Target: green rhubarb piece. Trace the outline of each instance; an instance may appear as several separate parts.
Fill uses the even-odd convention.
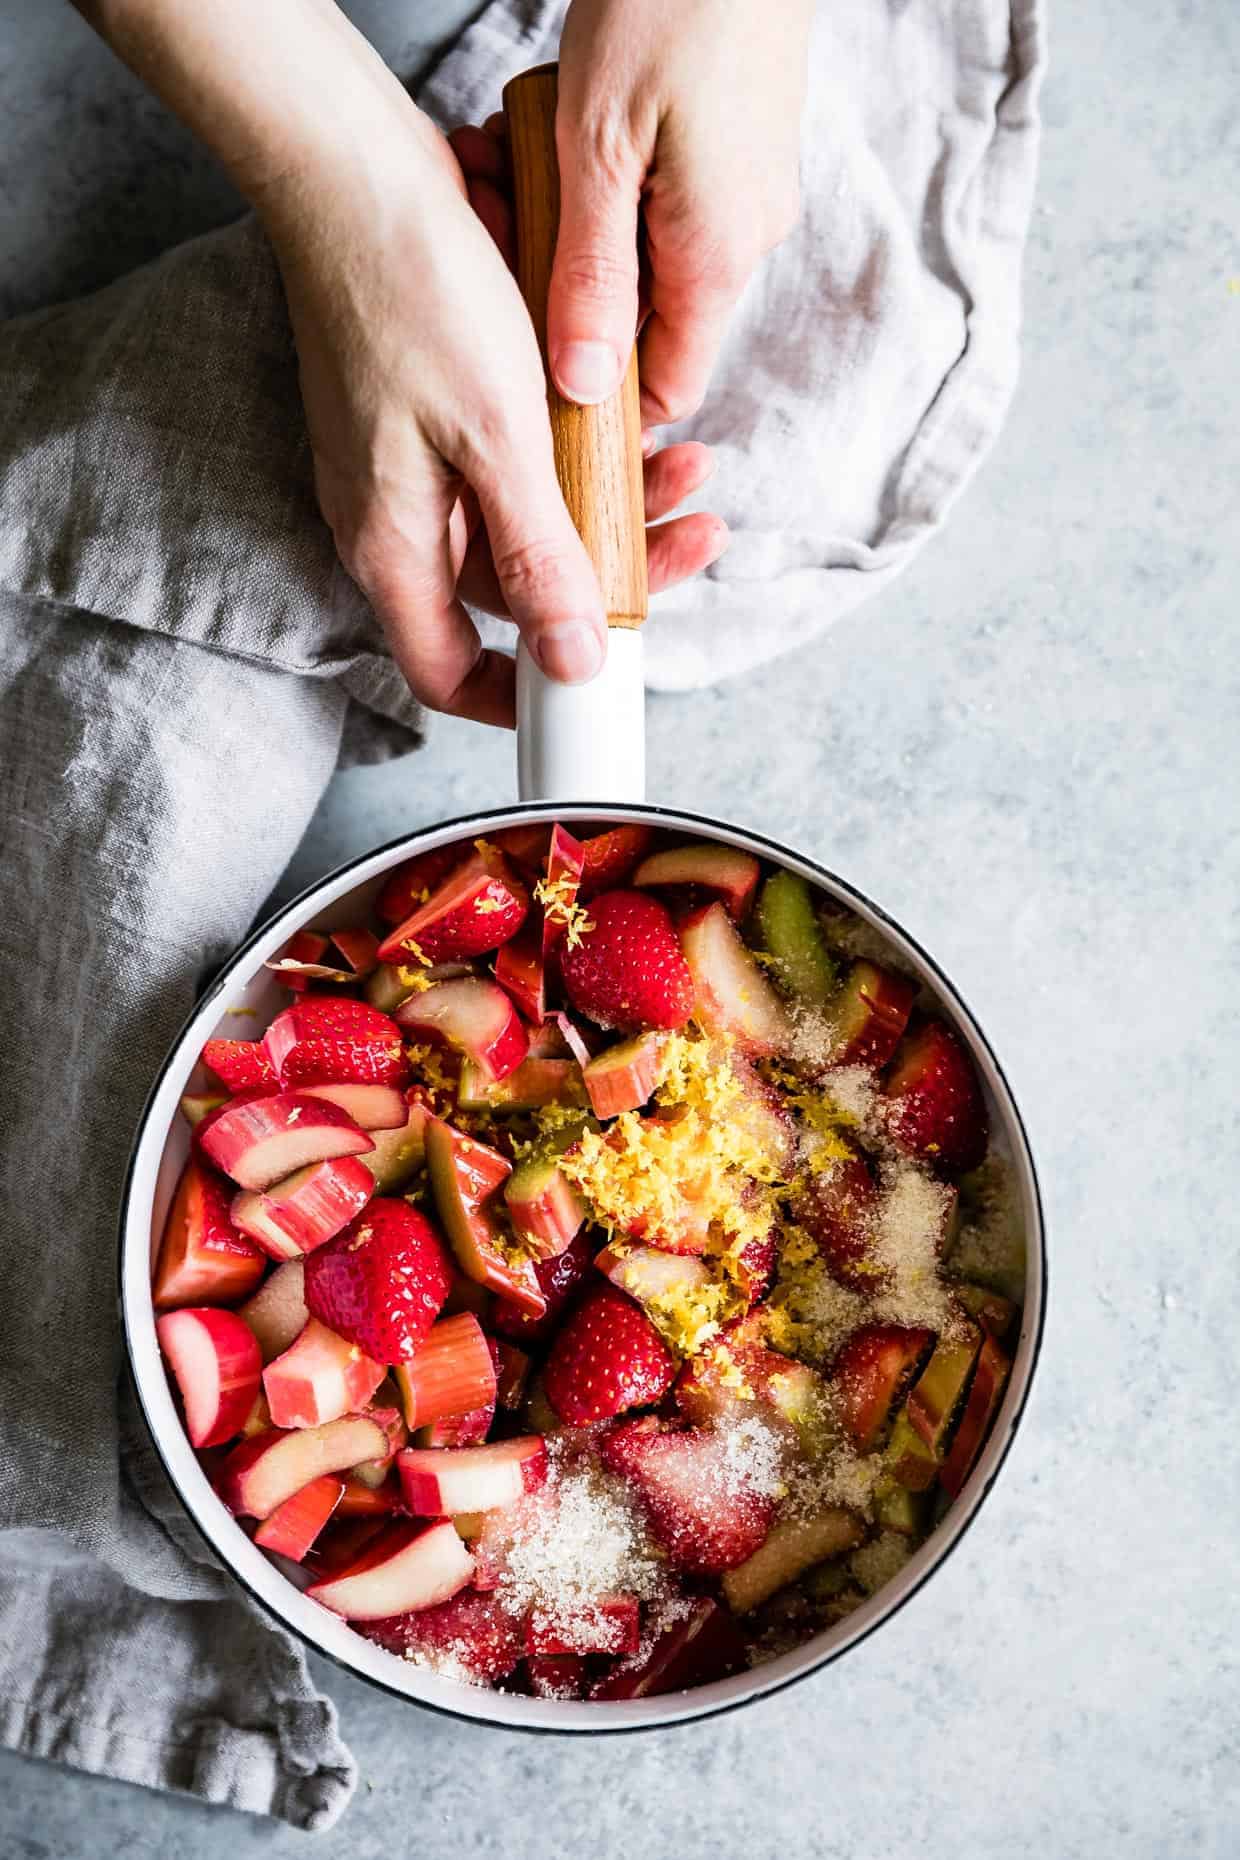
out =
[[[924,1534],[929,1518],[931,1503],[930,1491],[915,1491],[900,1482],[889,1473],[880,1475],[874,1491],[874,1511],[876,1521],[881,1528],[897,1531],[905,1536],[919,1538]]]
[[[942,1457],[951,1426],[965,1395],[982,1340],[982,1332],[970,1324],[970,1337],[961,1341],[944,1339],[937,1344],[924,1370],[910,1392],[906,1406],[906,1412],[913,1428],[924,1444],[937,1459]]]
[[[774,960],[774,973],[794,997],[813,1008],[825,1008],[838,983],[838,970],[821,934],[808,884],[800,877],[782,869],[768,878],[761,891],[757,909],[758,925],[764,948]]]
[[[889,1441],[884,1453],[884,1471],[882,1477],[890,1479],[917,1493],[928,1491],[934,1484],[938,1475],[939,1460],[914,1429],[906,1411],[902,1409],[895,1421]]]
[[[463,1110],[489,1110],[501,1116],[541,1109],[551,1104],[584,1108],[586,1096],[580,1068],[573,1059],[528,1058],[503,1080],[495,1082],[477,1062],[466,1060],[462,1066],[458,1094],[458,1106]]]

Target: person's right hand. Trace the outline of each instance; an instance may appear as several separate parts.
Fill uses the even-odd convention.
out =
[[[372,601],[414,693],[431,708],[503,725],[513,719],[513,665],[506,655],[483,650],[464,601],[510,615],[544,672],[571,683],[590,678],[603,663],[606,621],[593,569],[565,507],[555,474],[542,363],[530,319],[503,257],[467,199],[460,168],[450,147],[410,102],[401,140],[385,130],[383,169],[307,189],[298,177],[277,182],[260,204],[281,264],[298,352],[319,500],[344,564]],[[655,589],[696,572],[721,552],[727,532],[712,516],[692,515],[661,526],[651,534],[650,578]],[[647,464],[648,516],[662,517],[705,479],[712,463],[705,447],[671,447]]]

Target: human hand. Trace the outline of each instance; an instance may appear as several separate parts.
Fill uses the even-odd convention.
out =
[[[548,351],[556,385],[564,396],[589,405],[610,395],[621,378],[638,315],[637,225],[639,204],[644,213],[648,275],[643,284],[648,307],[640,348],[643,423],[649,427],[684,419],[701,404],[731,310],[759,260],[791,231],[798,212],[798,146],[812,0],[679,0],[671,17],[665,0],[571,0],[560,48],[557,131],[562,187],[560,230],[549,307]]]

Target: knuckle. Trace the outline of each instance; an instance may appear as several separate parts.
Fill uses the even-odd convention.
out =
[[[646,411],[656,425],[662,426],[675,424],[697,412],[702,403],[702,396],[678,385],[669,385],[664,387],[647,383],[642,386]]]
[[[591,250],[568,250],[559,261],[558,268],[561,285],[577,299],[583,299],[592,304],[610,302],[622,293],[633,293],[637,283],[636,257],[596,248]]]
[[[498,543],[492,538],[494,563],[498,579],[511,604],[536,609],[547,605],[560,583],[562,571],[562,554],[550,540],[541,538]]]

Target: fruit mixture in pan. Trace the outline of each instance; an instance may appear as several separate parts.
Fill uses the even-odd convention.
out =
[[[292,997],[258,1039],[208,1042],[198,1090],[182,1100],[194,1137],[154,1270],[159,1339],[202,1465],[239,1522],[310,1596],[393,1654],[466,1682],[558,1698],[626,1699],[703,1684],[788,1649],[840,1619],[892,1575],[962,1490],[1002,1398],[1019,1323],[1024,1258],[967,1049],[870,928],[792,875],[730,847],[626,825],[606,830],[525,825],[419,856],[391,875],[376,899],[376,924],[299,933],[272,967]]]

